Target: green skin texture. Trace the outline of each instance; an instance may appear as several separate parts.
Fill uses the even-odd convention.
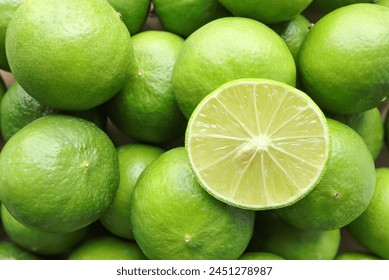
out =
[[[362,137],[366,144],[374,160],[376,160],[380,154],[384,143],[384,136],[385,132],[384,125],[380,112],[378,108],[373,108],[373,109],[360,113],[356,114],[344,115],[330,115],[330,117],[339,121],[351,127]]]
[[[384,167],[376,169],[376,183],[373,197],[366,211],[354,221],[346,227],[347,228],[352,237],[362,246],[374,254],[384,259],[389,259],[389,241],[388,237],[389,233],[389,224],[383,221],[389,221],[389,168]]]
[[[308,93],[321,108],[329,113],[346,114],[359,113],[379,106],[387,98],[389,90],[389,31],[387,27],[389,23],[389,10],[382,6],[369,4],[356,4],[340,8],[328,14],[319,20],[311,29],[301,47],[298,59],[298,67],[304,91]]]
[[[0,69],[2,69],[6,71],[10,71],[6,55],[5,46],[5,42],[6,32],[9,22],[16,11],[17,9],[24,0],[0,0]]]
[[[0,199],[14,217],[25,225],[38,230],[50,232],[69,232],[77,230],[86,226],[97,220],[110,205],[119,186],[119,164],[117,152],[109,137],[101,130],[91,122],[78,118],[62,115],[49,115],[38,119],[27,125],[15,134],[5,145],[0,156]]]
[[[120,183],[113,201],[108,210],[104,213],[100,219],[100,221],[106,229],[115,235],[120,237],[133,240],[134,238],[130,221],[131,211],[131,197],[136,183],[140,175],[146,167],[160,155],[165,151],[160,148],[148,145],[140,144],[128,144],[117,148],[119,158],[120,178]]]
[[[116,238],[112,236],[97,237],[99,238],[90,239],[81,244],[80,246],[73,250],[69,257],[70,260],[145,260],[146,257],[135,242],[126,241]]]
[[[219,0],[179,0],[181,1],[173,0],[153,0],[155,10],[161,22],[166,30],[177,34],[183,37],[187,37],[196,30],[207,23],[218,18],[232,15],[217,1]]]
[[[339,229],[327,231],[303,230],[291,226],[283,220],[272,211],[263,211],[257,212],[253,237],[249,245],[248,251],[266,251],[277,255],[288,260],[332,260],[337,254],[340,243],[341,237]]]
[[[281,257],[272,253],[266,252],[246,252],[238,259],[241,260],[283,260],[285,259]]]
[[[249,242],[252,235],[254,223],[254,212],[232,207],[215,199],[204,190],[198,183],[188,161],[187,153],[184,147],[178,147],[166,152],[148,166],[140,176],[133,192],[131,208],[131,221],[136,242],[148,258],[161,260],[176,259],[201,259],[205,260],[216,259],[237,259],[241,256]]]
[[[0,260],[39,260],[38,256],[34,255],[34,254],[29,252],[26,250],[22,249],[14,244],[15,243],[5,242],[0,242]]]
[[[346,125],[331,119],[327,119],[332,145],[332,150],[329,162],[322,178],[312,191],[299,201],[285,208],[279,209],[279,212],[286,221],[292,225],[302,229],[325,230],[331,230],[343,227],[357,218],[367,207],[373,195],[375,183],[375,166],[371,155],[363,139],[352,129]]]
[[[31,252],[41,255],[55,255],[65,253],[79,243],[86,235],[87,229],[83,228],[73,232],[65,233],[49,233],[32,229],[18,222],[7,210],[3,204],[2,206],[1,214],[3,227],[7,235],[14,243]]]
[[[296,80],[296,69],[293,57],[285,43],[273,30],[259,22],[251,19],[230,17],[216,20],[202,27],[192,34],[185,42],[174,67],[172,79],[173,83],[173,91],[181,110],[188,119],[197,105],[208,94],[223,84],[232,80],[242,78],[265,78],[283,82],[294,87]]]
[[[108,114],[110,118],[114,123],[124,134],[136,140],[149,143],[162,143],[176,138],[185,133],[186,121],[179,108],[172,90],[172,74],[174,65],[184,42],[182,38],[172,33],[164,31],[146,31],[136,35],[132,38],[134,50],[134,62],[130,75],[127,79],[124,87],[115,97],[108,102]]]
[[[97,106],[105,102],[116,94],[123,85],[132,61],[132,51],[130,34],[116,11],[104,0],[30,0],[23,3],[14,15],[9,24],[6,36],[6,49],[9,64],[16,79],[29,94],[42,103],[54,109],[71,110],[86,110]]]
[[[335,260],[379,260],[381,259],[377,257],[368,253],[360,252],[343,252],[336,257]]]
[[[313,0],[296,0],[292,1],[276,0],[271,1],[265,0],[243,0],[239,1],[233,0],[218,0],[225,7],[235,16],[242,17],[246,17],[255,19],[266,24],[272,24],[287,21],[291,19],[305,10],[312,1]]]
[[[115,10],[121,14],[122,21],[123,21],[132,36],[139,32],[142,28],[147,18],[151,2],[150,0],[107,0]]]
[[[358,3],[374,3],[378,1],[376,0],[330,0],[332,1],[324,0],[313,0],[312,5],[314,8],[326,13],[328,13],[336,9],[344,6],[353,4]]]
[[[294,60],[297,61],[298,52],[303,42],[309,31],[311,23],[307,18],[302,15],[297,15],[289,21],[277,24],[271,25],[270,26],[284,41],[288,47],[293,56]]]

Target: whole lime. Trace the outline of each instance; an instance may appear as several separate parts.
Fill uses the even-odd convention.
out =
[[[138,180],[133,193],[131,208],[131,221],[136,242],[149,259],[201,259],[205,260],[214,259],[238,259],[244,251],[251,238],[254,222],[254,212],[233,207],[217,200],[205,191],[198,183],[189,163],[186,150],[182,146],[168,151],[160,156],[145,169]]]
[[[93,123],[79,118],[62,115],[49,115],[38,119],[30,123],[17,132],[5,145],[0,156],[0,199],[14,217],[20,222],[35,229],[48,232],[71,232],[86,226],[97,220],[110,205],[118,187],[119,181],[119,165],[117,152],[109,137]]]
[[[119,15],[107,1],[97,0],[29,0],[21,4],[9,23],[6,35],[6,51],[9,64],[13,74],[22,87],[32,96],[44,104],[55,109],[74,110],[86,110],[101,104],[108,100],[120,90],[128,74],[132,60],[132,49],[130,35]]]
[[[301,47],[298,59],[298,67],[303,88],[323,110],[333,113],[344,114],[359,113],[377,107],[387,99],[389,90],[389,9],[379,5],[363,3],[347,6],[337,9],[321,18],[311,29]]]
[[[194,32],[185,42],[174,67],[172,79],[173,83],[173,90],[180,108],[184,114],[188,118],[201,100],[207,95],[221,85],[232,80],[242,78],[264,78],[276,80],[291,85],[295,85],[296,75],[295,63],[289,49],[283,41],[275,32],[265,25],[257,21],[247,18],[227,17],[212,21]]]

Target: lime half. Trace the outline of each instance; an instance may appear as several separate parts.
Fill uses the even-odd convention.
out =
[[[256,210],[278,208],[292,204],[308,193],[320,179],[327,164],[330,148],[330,141],[326,119],[322,111],[305,93],[283,83],[264,79],[240,79],[226,83],[205,97],[192,114],[186,132],[186,146],[191,164],[199,182],[211,195],[224,202],[237,207]]]

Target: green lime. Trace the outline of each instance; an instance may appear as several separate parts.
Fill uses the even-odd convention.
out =
[[[335,260],[380,260],[379,258],[369,253],[363,252],[351,251],[347,251],[349,252],[343,252],[336,256]]]
[[[173,90],[180,108],[188,119],[195,108],[205,96],[223,84],[234,79],[245,78],[266,78],[280,81],[295,86],[296,76],[295,65],[293,57],[285,43],[275,32],[265,25],[257,21],[248,18],[228,17],[215,20],[207,24],[196,31],[186,40],[176,62],[173,72]]]
[[[136,243],[132,241],[127,241],[111,236],[102,236],[93,238],[86,241],[73,250],[69,257],[70,260],[145,260],[146,258],[142,251]]]
[[[17,9],[24,0],[0,0],[0,69],[2,69],[8,71],[10,70],[7,59],[6,55],[5,44],[6,31],[9,23],[13,15],[16,11]]]
[[[133,239],[132,227],[130,222],[131,210],[131,199],[134,187],[140,175],[146,167],[160,155],[165,151],[155,146],[139,144],[127,144],[117,148],[119,160],[120,176],[120,183],[114,199],[110,207],[103,215],[100,219],[101,223],[112,233],[122,238]]]
[[[1,213],[3,228],[7,235],[14,243],[31,252],[42,255],[56,255],[65,253],[79,243],[85,236],[87,230],[84,228],[68,233],[51,233],[35,230],[24,225],[17,221],[7,210],[4,205],[2,205]]]
[[[0,199],[14,217],[20,222],[35,229],[48,232],[70,232],[84,227],[97,220],[110,205],[119,186],[119,165],[117,152],[109,137],[101,130],[91,122],[79,118],[63,115],[48,115],[40,118],[30,123],[17,132],[5,145],[0,156]]]
[[[184,37],[188,37],[192,33],[207,23],[215,19],[231,15],[217,0],[179,0],[181,1],[173,0],[153,0],[154,8],[164,28],[169,31]]]
[[[329,114],[329,118],[330,117],[344,123],[349,126],[353,129],[362,137],[366,144],[374,160],[376,160],[380,154],[383,147],[384,141],[384,124],[381,115],[381,113],[378,108],[374,108],[367,111],[360,113],[345,115],[341,115]]]
[[[134,63],[131,69],[131,74],[127,79],[125,86],[115,97],[108,102],[109,116],[113,123],[125,134],[136,140],[152,143],[159,143],[174,139],[183,134],[186,126],[186,120],[179,109],[172,90],[172,74],[174,65],[177,57],[182,47],[184,40],[180,37],[170,32],[153,30],[139,33],[132,38],[134,50]]]
[[[251,238],[254,224],[254,212],[232,207],[215,199],[204,190],[198,183],[189,163],[186,150],[183,146],[169,150],[160,156],[145,169],[138,180],[133,193],[131,205],[131,221],[135,240],[148,258],[161,260],[174,259],[238,259],[245,250]]]
[[[243,254],[242,255],[239,259],[240,260],[283,260],[285,259],[281,257],[272,253],[266,252],[247,252]]]
[[[327,13],[339,8],[345,6],[358,3],[373,3],[377,1],[378,0],[330,0],[332,1],[324,0],[313,0],[312,4],[311,6],[316,9],[322,12]]]
[[[355,4],[340,8],[322,17],[311,29],[301,47],[298,59],[298,66],[303,88],[324,111],[341,114],[359,113],[377,107],[386,100],[389,92],[389,10],[385,7],[373,4]]]
[[[137,33],[141,30],[143,26],[146,21],[149,11],[151,0],[107,0],[113,6],[115,10],[119,12],[124,23],[129,31],[132,36]]]
[[[231,12],[234,16],[252,18],[266,24],[270,24],[283,22],[287,21],[291,19],[305,10],[312,1],[313,0],[291,0],[287,1],[281,0],[274,0],[270,1],[266,0],[247,0],[243,1],[229,0],[219,0],[220,3]]]
[[[355,220],[347,227],[349,232],[354,239],[368,250],[376,255],[385,259],[389,259],[389,224],[384,221],[389,221],[389,168],[382,167],[376,169],[376,183],[374,193],[370,203],[366,210]]]
[[[327,168],[322,178],[310,193],[294,204],[279,210],[282,216],[287,222],[296,227],[304,229],[319,230],[330,230],[340,228],[345,226],[357,218],[368,206],[373,195],[375,183],[375,165],[371,155],[363,139],[352,129],[346,125],[334,120],[329,119],[327,120],[332,146],[332,150]]]
[[[279,35],[284,41],[288,47],[293,56],[294,60],[297,61],[298,52],[312,25],[306,17],[302,15],[297,15],[288,21],[277,24],[272,25],[268,26],[278,33]]]
[[[1,241],[0,244],[0,260],[37,260],[38,258],[37,256],[30,252],[19,247],[13,243],[9,242]]]
[[[336,255],[339,248],[341,237],[339,229],[327,231],[307,230],[299,229],[292,226],[287,223],[272,211],[262,211],[257,213],[253,237],[249,246],[249,251],[264,251],[272,253],[289,260],[332,260]]]
[[[8,61],[15,78],[28,93],[42,103],[52,108],[66,110],[86,110],[100,105],[115,95],[122,87],[128,74],[132,61],[132,49],[130,35],[119,15],[106,1],[98,0],[29,0],[21,4],[9,23],[6,36],[6,48]]]
[[[260,79],[241,79],[226,83],[207,96],[197,107],[190,118],[186,134],[186,145],[191,165],[201,185],[215,197],[227,203],[238,207],[257,210],[282,207],[292,204],[307,194],[319,181],[329,160],[330,140],[325,116],[313,101],[304,93],[286,84],[270,80]]]

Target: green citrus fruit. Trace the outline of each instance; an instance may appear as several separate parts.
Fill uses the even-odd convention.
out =
[[[330,146],[327,124],[324,114],[306,94],[286,84],[270,80],[260,79],[241,79],[226,83],[207,96],[197,107],[190,118],[186,134],[186,145],[189,155],[189,159],[200,184],[215,197],[227,203],[238,207],[257,210],[282,207],[294,203],[308,193],[320,180],[329,158]]]
[[[384,221],[389,221],[389,168],[382,167],[376,169],[376,183],[374,193],[370,203],[366,210],[358,218],[348,225],[348,230],[354,239],[368,250],[373,253],[385,259],[389,259],[389,224]]]
[[[30,252],[19,247],[13,243],[9,242],[1,241],[0,244],[0,260],[37,260],[38,258],[37,256]]]
[[[207,23],[215,19],[222,17],[229,16],[230,14],[219,2],[218,0],[179,0],[181,1],[173,0],[153,0],[154,8],[164,28],[169,31],[184,37],[187,37],[196,30]]]
[[[332,260],[337,254],[340,243],[341,237],[339,229],[327,231],[306,230],[295,228],[284,221],[272,211],[262,211],[257,213],[253,237],[249,246],[249,251],[264,251],[272,253],[289,260]]]
[[[160,156],[145,169],[138,180],[133,193],[131,207],[131,220],[135,239],[142,250],[149,259],[201,259],[205,260],[214,259],[238,259],[246,248],[251,237],[254,223],[254,212],[232,207],[213,198],[199,185],[189,163],[186,150],[182,146],[168,151]]]
[[[247,252],[243,254],[242,255],[239,259],[240,260],[283,260],[285,259],[281,257],[272,253],[266,252]]]
[[[290,1],[276,0],[271,1],[265,0],[245,0],[241,1],[231,0],[218,0],[226,8],[235,16],[252,18],[262,22],[266,24],[278,23],[287,21],[291,19],[305,10],[312,1],[313,0],[294,0]]]
[[[344,114],[359,113],[377,107],[387,98],[389,90],[389,10],[383,6],[371,4],[355,4],[340,8],[326,15],[317,22],[311,29],[301,47],[298,59],[298,66],[303,86],[305,90],[323,110],[333,113]]]
[[[139,144],[128,144],[119,147],[117,150],[119,159],[120,177],[120,183],[112,203],[108,210],[104,213],[100,219],[101,223],[112,233],[122,238],[133,239],[132,227],[130,222],[131,210],[131,199],[134,187],[140,175],[146,167],[160,155],[165,151],[155,146]]]
[[[375,166],[371,155],[363,139],[352,129],[346,125],[334,120],[328,119],[329,134],[331,138],[332,150],[327,168],[322,178],[310,193],[294,204],[279,210],[285,220],[292,225],[299,228],[317,230],[330,230],[340,228],[345,226],[357,218],[368,206],[373,195],[375,183]]]
[[[384,143],[384,133],[385,135],[384,124],[380,112],[378,108],[374,108],[367,111],[361,113],[345,115],[338,115],[330,114],[329,117],[337,120],[349,126],[353,129],[362,137],[366,144],[374,160],[376,160],[380,154]]]
[[[370,254],[371,253],[353,251],[349,251],[347,252],[343,252],[336,256],[335,260],[380,260],[379,258],[375,256]]]
[[[310,21],[306,17],[302,15],[297,15],[288,21],[277,24],[272,25],[268,26],[278,33],[279,35],[284,41],[288,47],[293,56],[296,62],[297,60],[298,53],[302,44],[310,29],[311,25]]]
[[[6,55],[5,44],[6,31],[9,23],[13,15],[16,11],[17,9],[24,0],[0,0],[0,69],[2,69],[8,71],[10,70],[7,59]]]
[[[115,10],[119,12],[124,23],[129,31],[131,35],[138,33],[142,28],[147,18],[149,11],[151,0],[107,0],[113,6]]]
[[[172,73],[174,64],[183,44],[184,40],[180,37],[170,32],[153,30],[142,32],[134,36],[132,40],[134,49],[134,63],[131,69],[131,74],[127,79],[125,86],[113,99],[108,102],[109,116],[116,126],[124,133],[134,139],[141,141],[153,143],[160,143],[176,138],[184,133],[186,122],[185,118],[178,107],[175,97],[172,91]]]
[[[44,104],[52,108],[67,110],[86,110],[101,104],[108,100],[121,89],[128,74],[132,60],[132,51],[130,35],[126,27],[121,20],[119,14],[111,7],[107,1],[97,0],[29,0],[22,4],[12,18],[8,26],[6,37],[6,49],[9,65],[16,79],[29,94]]]
[[[389,0],[378,0],[376,3],[376,4],[381,5],[387,7],[389,7]]]
[[[42,255],[55,255],[65,253],[79,243],[85,237],[86,231],[86,227],[73,232],[65,233],[51,233],[35,230],[24,225],[17,221],[7,210],[3,204],[2,206],[1,214],[3,227],[7,235],[14,243],[31,252]]]
[[[215,20],[200,28],[187,39],[177,59],[173,72],[173,90],[180,108],[186,117],[189,118],[194,109],[203,98],[218,87],[225,83],[234,79],[245,78],[266,78],[280,81],[291,85],[295,85],[296,76],[294,60],[288,48],[281,38],[270,28],[259,22],[248,18],[229,17]]]
[[[117,152],[109,137],[101,130],[91,122],[75,117],[60,115],[48,115],[40,118],[30,123],[17,132],[5,145],[0,156],[0,199],[14,217],[20,222],[35,229],[48,232],[71,232],[86,226],[100,218],[103,212],[109,207],[116,192],[119,182],[119,165]]]
[[[111,236],[102,236],[87,240],[76,248],[72,252],[69,257],[70,260],[145,260],[146,258],[142,251],[136,243],[132,241],[127,241]]]
[[[312,4],[311,6],[316,9],[322,12],[327,13],[339,8],[345,6],[358,3],[373,3],[377,1],[378,0],[330,0],[332,1],[324,0],[313,0]]]

